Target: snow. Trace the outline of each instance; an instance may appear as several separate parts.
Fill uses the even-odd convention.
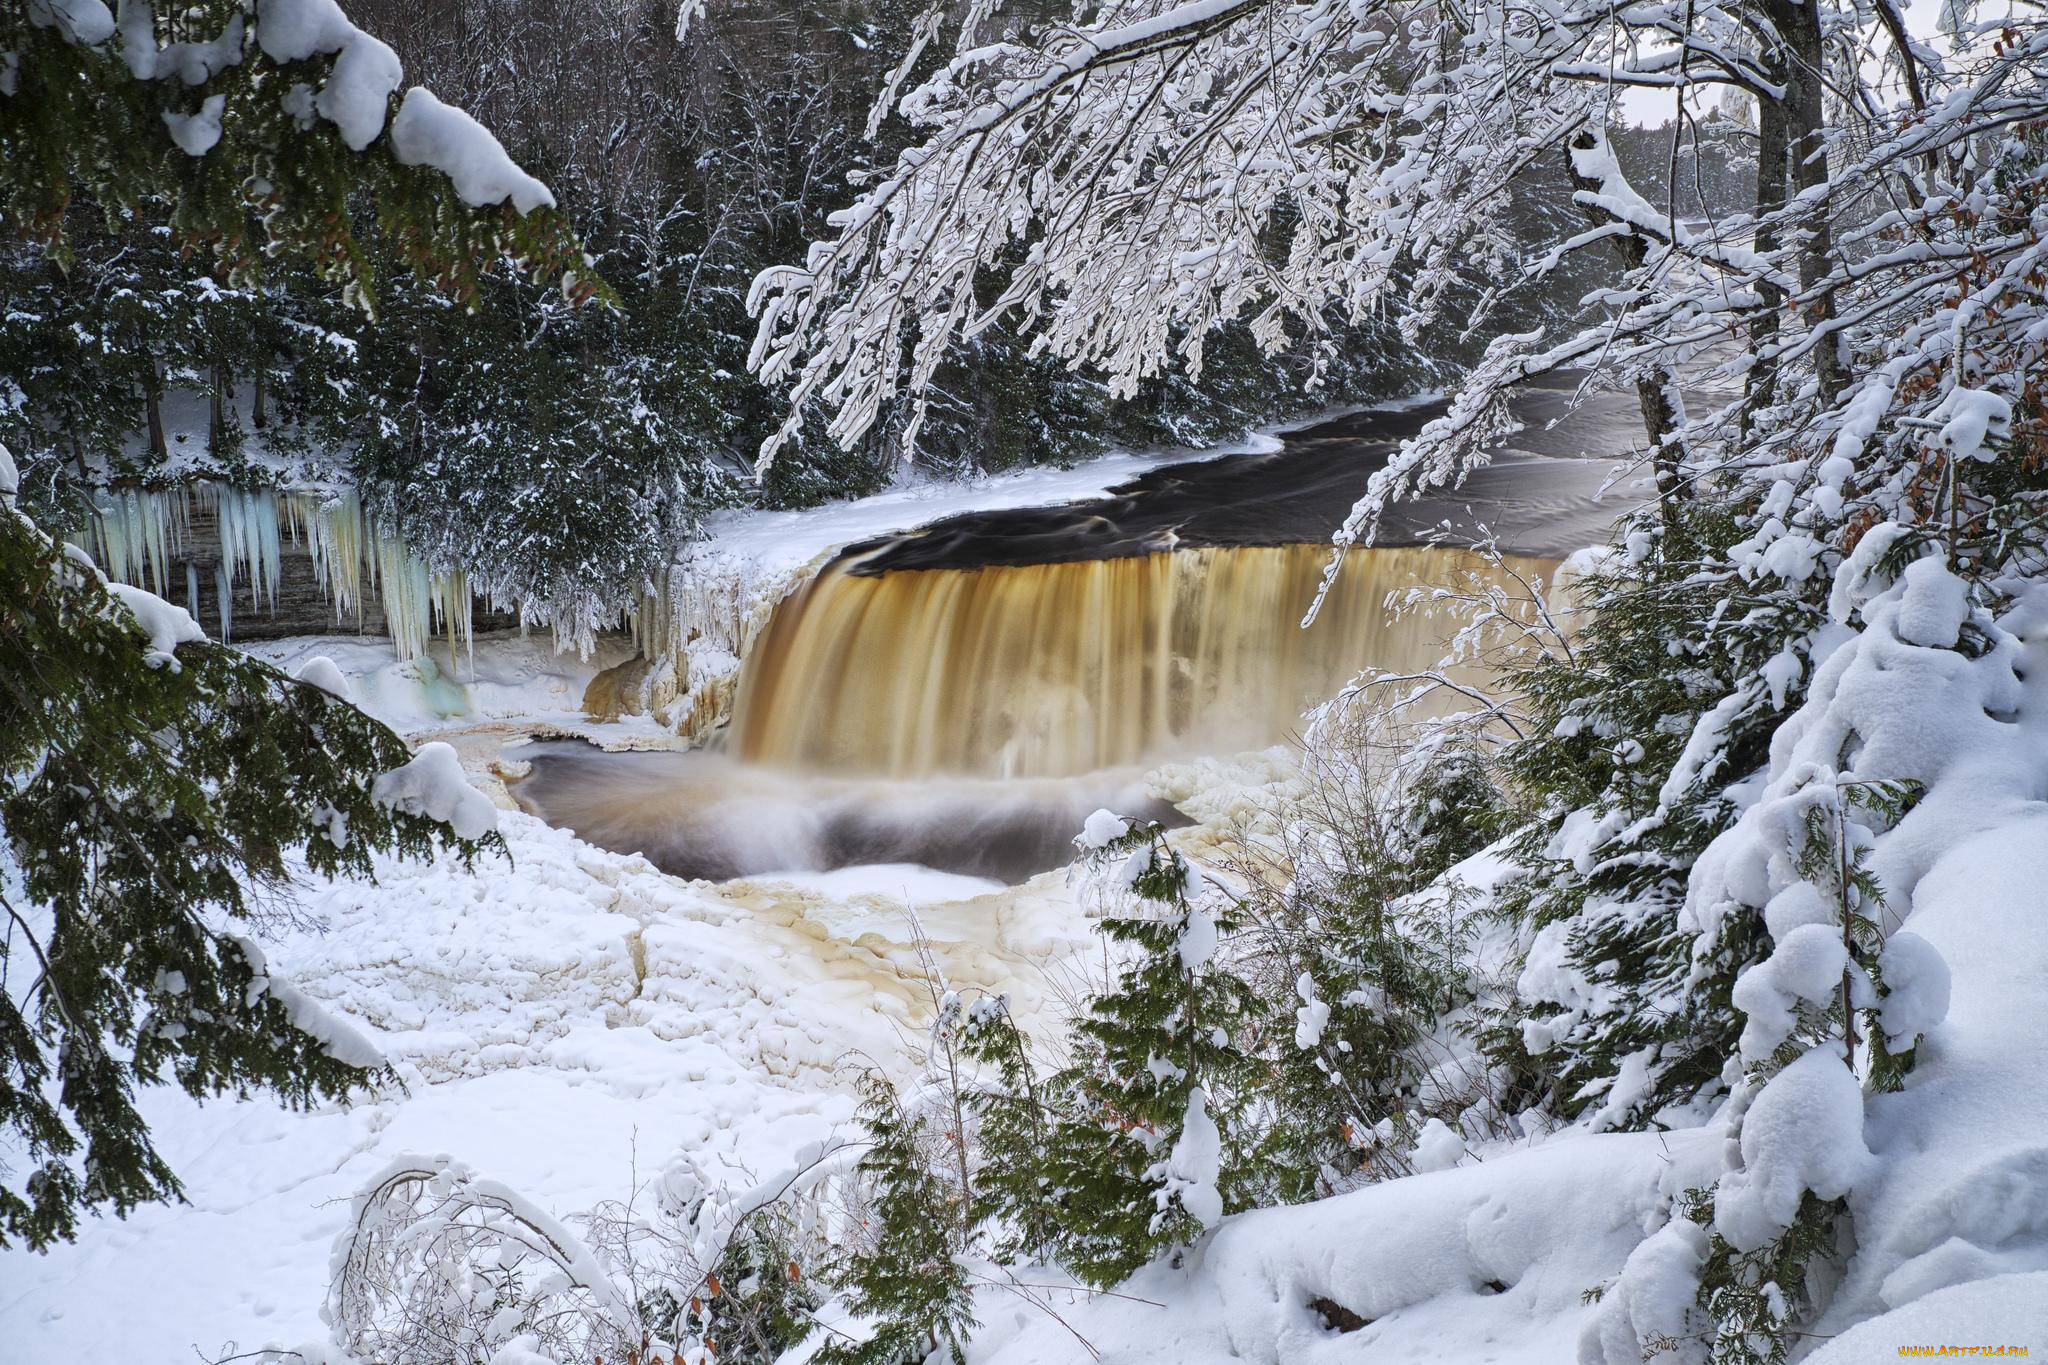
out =
[[[1951,996],[1951,977],[1946,963],[1934,946],[1917,934],[1903,930],[1892,935],[1880,953],[1879,970],[1886,991],[1878,1013],[1887,1048],[1897,1053],[1913,1047],[1918,1039],[1947,1017]]]
[[[1901,639],[1913,644],[1939,649],[1953,649],[1969,614],[1968,587],[1937,558],[1924,558],[1907,566],[1902,576],[1904,591],[1899,603],[1896,629]]]
[[[1076,842],[1082,848],[1101,850],[1129,833],[1129,823],[1108,809],[1098,809],[1089,815]]]
[[[432,741],[420,746],[412,760],[402,767],[377,776],[371,788],[375,801],[407,813],[426,816],[449,824],[461,839],[480,839],[497,828],[497,811],[490,801],[466,780],[453,746],[441,741]]]
[[[337,126],[347,147],[362,151],[383,131],[390,98],[400,84],[403,66],[389,46],[353,25],[334,0],[259,0],[257,11],[257,41],[266,55],[278,63],[306,60],[319,55],[336,54],[333,67],[315,99],[315,110]]]
[[[1179,1137],[1162,1168],[1163,1182],[1155,1197],[1162,1212],[1175,1200],[1205,1228],[1215,1226],[1223,1216],[1222,1198],[1218,1188],[1221,1166],[1221,1135],[1208,1111],[1206,1093],[1200,1085],[1190,1088]]]
[[[929,1011],[918,947],[829,929],[834,904],[822,893],[758,879],[723,887],[677,882],[636,857],[609,854],[513,811],[499,816],[511,857],[487,856],[470,875],[447,857],[427,865],[379,861],[377,882],[307,882],[301,921],[265,947],[272,992],[288,976],[308,1000],[390,1060],[399,1082],[345,1104],[292,1114],[269,1099],[196,1105],[171,1090],[147,1089],[139,1100],[192,1201],[88,1225],[80,1242],[37,1257],[17,1248],[0,1254],[0,1337],[35,1361],[220,1353],[225,1342],[320,1341],[331,1244],[354,1196],[373,1175],[407,1153],[445,1153],[560,1219],[662,1180],[672,1156],[745,1189],[854,1131],[849,1050],[908,1072],[902,1040]],[[1028,1018],[1052,993],[1043,969],[1067,958],[1091,937],[1058,873],[991,901],[919,906],[930,948],[952,981],[1007,989]],[[123,1285],[122,1312],[105,1312],[106,1285]],[[922,897],[941,884],[909,881]]]
[[[19,472],[11,452],[4,443],[0,443],[0,507],[11,507],[17,498],[19,487]]]
[[[352,690],[347,678],[333,660],[324,655],[314,655],[307,658],[293,670],[292,677],[317,687],[343,700],[351,700]]]
[[[29,0],[29,14],[32,21],[41,24],[53,23],[73,41],[88,45],[95,45],[111,37],[115,30],[115,16],[102,0]]]
[[[1740,1252],[1761,1248],[1792,1224],[1804,1194],[1810,1191],[1827,1201],[1848,1194],[1872,1169],[1875,1162],[1863,1139],[1863,1093],[1857,1080],[1834,1049],[1821,1047],[1809,1050],[1768,1081],[1743,1115],[1740,1143],[1743,1168],[1725,1175],[1716,1192],[1715,1229]]]
[[[425,165],[446,173],[463,201],[478,208],[507,201],[522,215],[555,202],[547,188],[517,165],[492,134],[463,110],[444,104],[421,86],[408,91],[391,127],[394,153],[402,165]]]
[[[1364,1361],[1553,1365],[1576,1358],[1579,1334],[1596,1311],[1584,1294],[1614,1279],[1663,1208],[1666,1188],[1696,1180],[1716,1147],[1697,1133],[1562,1136],[1540,1145],[1495,1151],[1484,1162],[1382,1183],[1314,1203],[1229,1216],[1177,1266],[1161,1264],[1141,1272],[1113,1296],[1046,1294],[1057,1320],[1000,1290],[983,1290],[975,1305],[983,1323],[969,1357],[978,1365],[1036,1365],[1085,1359],[1072,1334],[1076,1332],[1121,1365],[1166,1365],[1227,1360],[1257,1365],[1319,1365]],[[1331,1331],[1308,1304],[1326,1297],[1368,1321],[1351,1334]],[[1019,1278],[1042,1284],[1063,1283],[1056,1270],[1033,1270]]]
[[[1840,988],[1849,961],[1839,927],[1825,923],[1801,924],[1780,939],[1771,956],[1742,973],[1735,984],[1732,1001],[1747,1017],[1739,1046],[1743,1058],[1754,1065],[1766,1061],[1791,1033],[1796,1023],[1796,1009],[1802,1004],[1823,1007]]]
[[[249,989],[251,999],[267,994],[280,1005],[294,1026],[315,1039],[328,1056],[356,1068],[376,1068],[385,1065],[385,1055],[362,1031],[315,1002],[292,981],[271,974],[266,954],[256,941],[238,933],[232,937],[252,973]]]
[[[1929,419],[1942,422],[1935,443],[1952,459],[1987,461],[1996,459],[1996,451],[1987,448],[1987,442],[2001,440],[2009,433],[2012,412],[2009,401],[1996,393],[1959,386],[1951,390],[1929,415]]]
[[[163,117],[175,143],[187,154],[196,157],[206,155],[221,137],[221,118],[225,105],[225,95],[213,95],[204,99],[199,110],[190,114],[165,113]]]
[[[1701,1268],[1710,1248],[1708,1232],[1696,1223],[1677,1218],[1650,1235],[1629,1255],[1621,1276],[1602,1298],[1591,1322],[1587,1323],[1580,1341],[1579,1360],[1625,1362],[1643,1359],[1642,1343],[1662,1340],[1683,1341],[1698,1333],[1694,1318]]]
[[[1219,941],[1217,926],[1213,917],[1203,905],[1193,899],[1193,887],[1189,892],[1191,900],[1176,947],[1179,959],[1185,971],[1196,972],[1209,963],[1215,956]]]
[[[175,673],[181,669],[174,652],[179,644],[203,641],[208,637],[188,612],[142,589],[109,580],[105,585],[107,591],[123,604],[150,640],[144,660],[150,668],[167,667]]]
[[[1805,1365],[1860,1365],[1871,1360],[1896,1358],[1906,1346],[1951,1346],[2023,1348],[2034,1354],[2048,1338],[2048,1271],[1993,1276],[1940,1289],[1903,1308],[1863,1321],[1825,1342],[1805,1360]],[[2018,1355],[2017,1348],[2004,1354]]]
[[[1468,1151],[1463,1138],[1440,1119],[1432,1117],[1425,1124],[1416,1141],[1411,1164],[1417,1173],[1426,1173],[1450,1169],[1458,1165]]]
[[[1330,1014],[1330,1006],[1317,998],[1314,983],[1310,974],[1303,972],[1297,980],[1296,993],[1303,1003],[1295,1012],[1296,1022],[1295,1043],[1298,1048],[1309,1051],[1319,1045]]]

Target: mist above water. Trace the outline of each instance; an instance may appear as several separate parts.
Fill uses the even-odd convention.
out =
[[[672,876],[721,880],[786,872],[815,873],[871,864],[915,864],[945,872],[1015,883],[1073,860],[1073,838],[1091,811],[1104,807],[1170,824],[1185,823],[1171,808],[1147,795],[1134,772],[1102,773],[1061,781],[948,779],[915,781],[814,776],[739,761],[711,751],[606,752],[575,740],[520,747],[509,754],[531,763],[530,775],[512,786],[514,798],[530,813],[604,848],[641,854]]]

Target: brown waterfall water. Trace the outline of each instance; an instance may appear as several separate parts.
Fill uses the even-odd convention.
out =
[[[837,562],[780,605],[743,671],[729,745],[739,759],[810,771],[893,776],[1067,777],[1196,753],[1225,753],[1282,742],[1299,729],[1304,710],[1336,694],[1365,668],[1405,673],[1435,666],[1450,625],[1438,616],[1388,611],[1389,596],[1468,575],[1497,579],[1488,563],[1470,552],[1420,547],[1353,550],[1313,625],[1299,625],[1332,552],[1325,544],[1197,549],[1039,564],[861,573],[859,560]],[[1512,556],[1503,562],[1526,578],[1547,578],[1552,560]]]

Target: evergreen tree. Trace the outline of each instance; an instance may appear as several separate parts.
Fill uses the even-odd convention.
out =
[[[1780,716],[1799,700],[1821,608],[1810,595],[1731,571],[1726,556],[1742,525],[1735,498],[1678,503],[1664,513],[1676,534],[1638,522],[1625,538],[1628,546],[1572,580],[1575,630],[1569,650],[1534,659],[1513,681],[1528,709],[1527,737],[1508,746],[1503,763],[1522,803],[1539,814],[1516,835],[1512,856],[1525,875],[1508,888],[1503,907],[1538,931],[1524,1024],[1494,1035],[1495,1060],[1526,1078],[1562,1116],[1595,1115],[1601,1127],[1636,1128],[1655,1124],[1661,1111],[1719,1095],[1741,1023],[1728,998],[1736,975],[1762,951],[1753,933],[1731,933],[1702,961],[1678,919],[1691,866],[1740,809],[1730,788],[1761,766]],[[1711,729],[1711,747],[1693,739],[1704,724]]]
[[[1059,1116],[1049,1106],[1045,1079],[1033,1061],[1028,1039],[1017,1024],[1006,997],[999,995],[979,998],[966,1011],[960,1041],[962,1054],[981,1069],[981,1076],[967,1096],[978,1160],[975,1173],[973,1221],[990,1234],[992,1255],[1000,1261],[1050,1258],[1061,1234],[1063,1211],[1053,1193],[1048,1167],[1054,1125]]]
[[[1117,887],[1115,910],[1101,921],[1102,933],[1128,951],[1109,990],[1093,998],[1072,1026],[1069,1064],[1050,1081],[1058,1116],[1048,1137],[1045,1179],[1065,1218],[1053,1251],[1064,1265],[1093,1284],[1112,1285],[1251,1201],[1252,1171],[1245,1126],[1260,1066],[1245,1049],[1246,1030],[1261,1010],[1250,988],[1218,954],[1225,938],[1239,927],[1235,916],[1184,856],[1167,845],[1156,823],[1095,841],[1095,862]],[[1107,834],[1100,813],[1090,821],[1092,832]]]
[[[1248,839],[1238,855],[1268,998],[1295,999],[1291,1026],[1270,1031],[1270,1072],[1259,1149],[1275,1203],[1324,1197],[1356,1182],[1409,1173],[1408,1152],[1429,1118],[1455,1125],[1475,1097],[1444,1086],[1435,1072],[1439,1029],[1474,994],[1468,973],[1472,897],[1459,884],[1438,880],[1451,863],[1478,850],[1501,802],[1477,755],[1451,745],[1442,760],[1374,767],[1367,735],[1331,714],[1316,726],[1305,762],[1305,791],[1285,808],[1279,849]]]
[[[858,1167],[873,1192],[859,1244],[842,1271],[846,1306],[872,1323],[873,1333],[862,1342],[833,1338],[813,1358],[827,1365],[920,1365],[934,1357],[946,1362],[962,1360],[967,1333],[975,1326],[967,1272],[963,1260],[970,1215],[966,1193],[942,1174],[932,1146],[959,1141],[959,1132],[934,1134],[930,1114],[906,1108],[888,1078],[871,1071],[862,1082],[861,1117],[872,1144]]]
[[[109,589],[86,560],[49,540],[18,509],[15,464],[0,457],[0,803],[11,870],[0,866],[7,931],[0,948],[0,1118],[32,1168],[0,1191],[0,1234],[39,1246],[72,1235],[80,1210],[176,1197],[179,1186],[134,1107],[138,1085],[173,1082],[196,1097],[269,1091],[294,1104],[345,1094],[379,1062],[375,1050],[269,973],[249,936],[288,887],[294,855],[319,874],[368,873],[376,849],[423,857],[443,838],[471,858],[487,831],[469,790],[380,795],[378,777],[407,763],[404,741],[343,701],[203,639],[182,612],[138,589]],[[483,259],[513,253],[544,273],[582,261],[578,246],[531,182],[474,125],[455,124],[476,166],[501,172],[503,194],[454,183],[396,131],[395,85],[357,84],[334,60],[342,46],[375,41],[344,24],[318,35],[264,29],[266,13],[245,0],[208,0],[170,10],[145,3],[78,4],[0,10],[8,89],[0,101],[0,227],[34,237],[60,265],[69,258],[65,210],[86,194],[143,233],[146,216],[168,225],[170,246],[198,251],[240,289],[271,252],[297,256],[368,303],[372,296],[350,195],[367,195],[377,234],[411,267],[463,293]],[[159,343],[183,342],[206,364],[230,319],[204,300],[197,340],[158,337],[154,308],[163,288],[206,290],[195,275],[167,276],[108,312],[114,332],[92,342],[109,365],[135,364],[145,402],[161,378]],[[332,83],[341,96],[306,113],[304,93]],[[415,124],[449,116],[412,96]],[[601,286],[581,279],[570,292],[590,298]]]

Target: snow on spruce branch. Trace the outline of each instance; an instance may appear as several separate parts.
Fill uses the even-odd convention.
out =
[[[447,176],[464,202],[474,208],[509,203],[521,216],[556,202],[546,186],[519,168],[495,137],[463,112],[444,105],[422,86],[406,91],[393,118],[389,109],[402,84],[403,70],[395,51],[351,22],[336,0],[240,0],[217,36],[207,41],[158,44],[158,13],[150,0],[121,0],[118,15],[102,0],[31,0],[30,21],[55,29],[72,42],[94,48],[112,41],[136,81],[174,80],[201,91],[197,112],[164,115],[175,143],[191,156],[206,156],[221,141],[225,95],[203,93],[209,81],[258,53],[277,68],[329,57],[333,60],[317,90],[302,84],[285,93],[286,108],[307,128],[318,118],[333,124],[350,150],[363,151],[388,129],[394,154],[401,164],[429,167]]]

